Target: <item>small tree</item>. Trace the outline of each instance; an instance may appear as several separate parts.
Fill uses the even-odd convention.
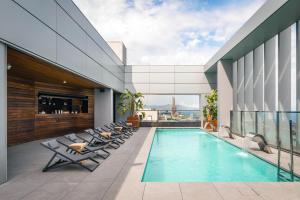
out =
[[[218,97],[217,90],[212,90],[209,94],[205,96],[207,103],[207,104],[203,109],[203,114],[206,119],[208,118],[208,114],[209,115],[211,116],[213,120],[217,119],[217,111],[218,113],[217,106],[217,99]]]
[[[123,115],[127,112],[129,111],[130,112],[130,116],[134,116],[136,115],[136,111],[140,109],[143,109],[143,97],[142,93],[139,92],[135,93],[130,92],[128,89],[125,89],[124,94],[123,92],[120,96],[120,100],[117,107],[118,112]]]

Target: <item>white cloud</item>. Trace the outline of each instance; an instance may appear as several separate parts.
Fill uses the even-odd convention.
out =
[[[105,40],[122,40],[127,47],[129,64],[204,64],[217,50],[262,4],[266,0],[244,0],[245,3],[238,5],[230,5],[206,9],[195,9],[188,11],[184,9],[185,5],[181,0],[167,0],[158,6],[146,0],[135,0],[133,5],[129,5],[127,0],[73,0],[76,4],[93,24]]]

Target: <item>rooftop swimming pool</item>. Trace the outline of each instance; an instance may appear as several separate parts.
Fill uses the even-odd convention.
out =
[[[155,133],[142,179],[143,182],[278,182],[277,167],[220,139],[197,128],[169,128],[158,128]],[[291,177],[289,173],[283,171],[283,175],[288,178]],[[299,181],[299,177],[295,177],[295,180]]]

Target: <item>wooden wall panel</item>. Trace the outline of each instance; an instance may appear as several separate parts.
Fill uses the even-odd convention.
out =
[[[11,145],[22,143],[34,140],[59,136],[72,132],[79,132],[85,129],[93,127],[94,123],[94,93],[92,89],[81,89],[60,85],[29,81],[19,78],[8,76],[8,144]],[[37,96],[39,92],[45,92],[65,95],[88,96],[88,113],[72,114],[38,114],[38,100]]]
[[[13,144],[22,143],[26,142],[31,141],[34,136],[35,99],[34,82],[23,80],[24,79],[15,78],[8,76],[8,86],[7,95],[8,101],[7,105],[8,123],[8,135],[7,139],[9,144]]]

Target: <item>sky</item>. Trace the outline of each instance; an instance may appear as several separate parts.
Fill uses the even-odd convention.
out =
[[[106,41],[123,41],[127,49],[127,56],[128,64],[157,64],[198,65],[205,64],[230,37],[254,14],[266,0],[73,0],[83,13],[90,21]]]

